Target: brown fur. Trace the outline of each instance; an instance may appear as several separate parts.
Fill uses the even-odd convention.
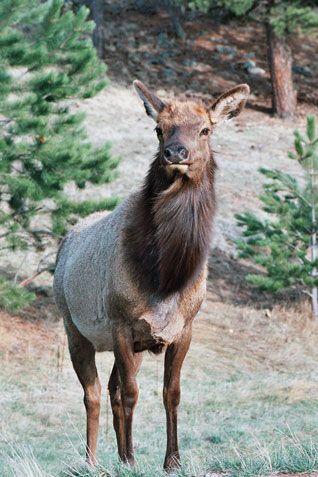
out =
[[[195,280],[204,265],[209,249],[214,211],[215,211],[214,178],[215,164],[210,150],[209,159],[202,170],[201,182],[194,181],[185,176],[179,176],[176,172],[173,177],[168,177],[160,163],[160,151],[151,167],[135,210],[126,229],[127,254],[133,265],[136,275],[146,289],[153,292],[158,290],[163,294],[169,294],[181,290]]]

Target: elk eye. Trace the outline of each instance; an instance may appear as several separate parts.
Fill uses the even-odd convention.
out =
[[[204,135],[207,136],[209,134],[210,130],[209,128],[205,128],[201,130],[200,135],[200,136]]]
[[[163,132],[161,128],[157,126],[155,129],[156,132],[158,137],[161,137],[163,134]]]

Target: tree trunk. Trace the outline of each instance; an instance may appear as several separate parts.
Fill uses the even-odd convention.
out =
[[[96,26],[93,33],[93,41],[98,53],[99,57],[103,59],[105,55],[105,43],[104,26],[103,15],[104,11],[103,6],[103,0],[91,0],[91,8],[92,16]]]
[[[177,9],[171,9],[170,14],[171,23],[173,28],[174,33],[176,37],[182,40],[185,40],[186,35],[181,23],[180,20],[179,16],[180,12],[179,13]]]
[[[311,239],[311,259],[312,263],[315,263],[317,259],[317,233],[316,210],[316,205],[317,189],[316,182],[317,168],[315,167],[314,156],[312,156],[311,161],[310,181],[311,187],[311,220],[312,224]],[[312,289],[311,300],[312,298],[312,314],[314,319],[318,321],[318,290],[316,285]],[[315,279],[318,274],[317,268],[313,266],[312,275]]]
[[[292,57],[291,50],[285,38],[281,38],[276,35],[271,25],[267,24],[268,54],[269,67],[271,75],[272,91],[272,100],[273,112],[282,118],[290,118],[294,116],[296,109],[296,93],[293,86],[292,73]]]
[[[93,41],[94,45],[97,50],[99,57],[103,59],[105,54],[105,38],[104,16],[104,0],[73,0],[73,3],[75,6],[80,5],[85,5],[90,10],[92,19],[95,23],[95,28],[93,34]]]
[[[180,19],[181,15],[181,8],[175,5],[170,1],[172,0],[163,0],[163,5],[166,10],[169,14],[170,19],[174,34],[176,37],[182,40],[185,40],[186,35],[181,23]]]
[[[312,206],[312,223],[311,246],[311,261],[314,262],[317,260],[317,236],[316,229],[317,227],[315,209],[315,203]],[[312,289],[311,300],[312,298],[312,314],[314,319],[318,321],[318,290],[316,285]],[[312,275],[315,279],[318,274],[316,267],[314,267],[312,271]]]

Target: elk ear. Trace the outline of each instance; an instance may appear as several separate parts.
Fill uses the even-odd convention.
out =
[[[229,90],[220,96],[212,105],[210,109],[210,114],[212,122],[216,124],[232,118],[238,116],[244,107],[248,96],[250,91],[249,85],[245,84],[241,84]]]
[[[140,80],[135,80],[133,83],[136,91],[143,102],[147,115],[156,121],[157,119],[158,113],[162,111],[165,105],[163,101],[160,100],[157,96],[150,92],[144,84]]]

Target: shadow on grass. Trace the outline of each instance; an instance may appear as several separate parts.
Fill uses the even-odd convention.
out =
[[[250,284],[246,281],[247,274],[263,274],[259,269],[245,261],[238,259],[232,257],[219,250],[214,250],[211,254],[209,260],[208,291],[211,293],[209,297],[211,301],[219,301],[236,305],[246,306],[250,306],[257,309],[270,309],[275,305],[281,305],[287,308],[292,307],[294,308],[296,303],[301,303],[306,299],[300,287],[292,290],[284,290],[274,294],[260,291],[257,287]]]
[[[265,114],[269,116],[272,116],[273,114],[273,110],[272,106],[270,106],[263,104],[257,104],[250,102],[252,101],[247,101],[246,106],[247,108],[257,112],[260,112]]]
[[[112,474],[104,468],[102,466],[90,467],[86,464],[82,464],[84,465],[79,465],[76,469],[70,468],[61,472],[58,477],[113,477],[113,474]]]

